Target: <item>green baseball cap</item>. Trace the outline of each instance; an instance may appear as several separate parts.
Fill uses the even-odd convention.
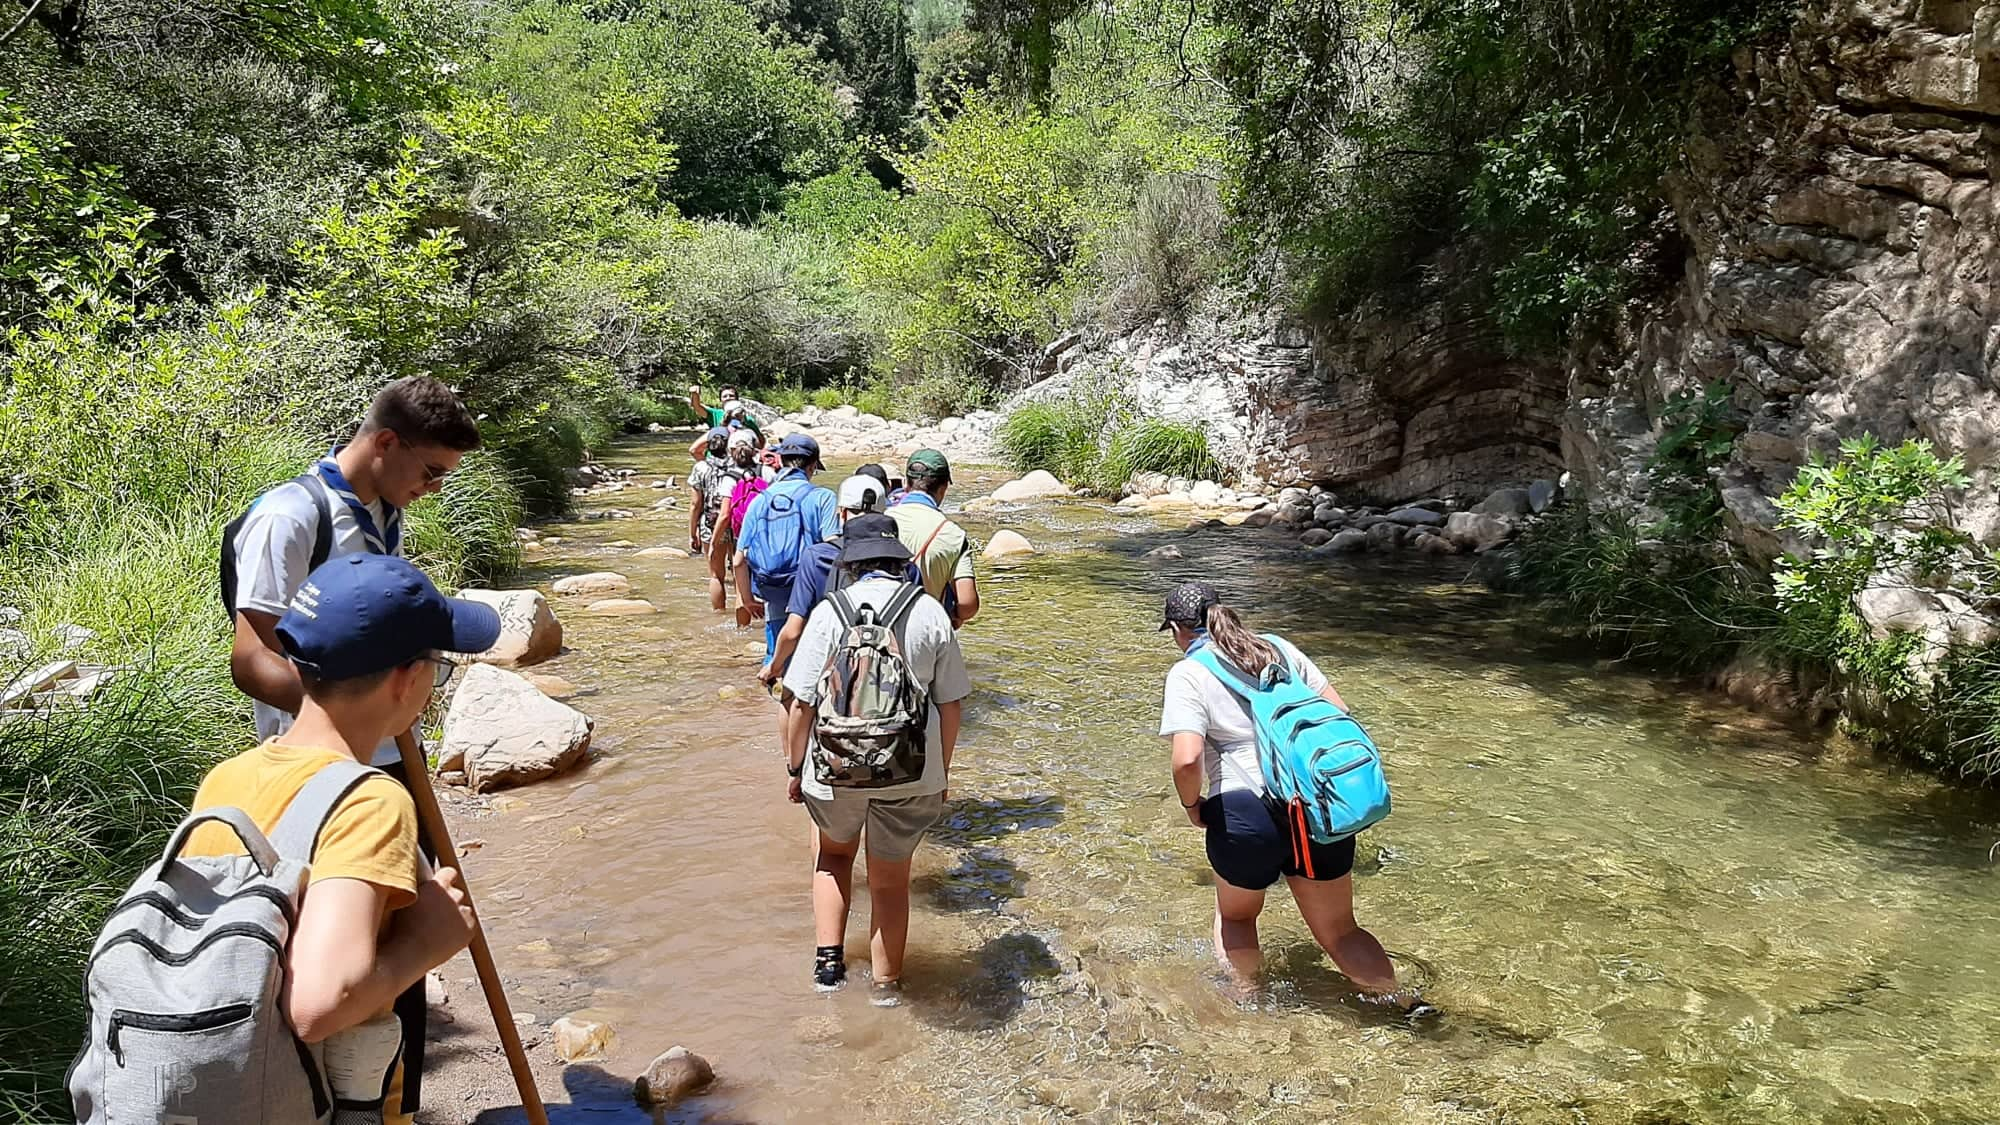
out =
[[[920,476],[947,481],[951,480],[950,465],[945,455],[934,449],[918,449],[910,455],[907,465],[907,475],[914,478]]]

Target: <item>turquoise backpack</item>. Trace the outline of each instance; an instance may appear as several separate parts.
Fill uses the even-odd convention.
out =
[[[1249,707],[1255,728],[1259,761],[1269,798],[1284,806],[1290,827],[1325,845],[1351,836],[1384,819],[1391,812],[1391,797],[1377,748],[1365,730],[1347,712],[1310,689],[1291,666],[1276,638],[1266,635],[1282,659],[1265,671],[1261,683],[1253,683],[1206,645],[1188,655],[1205,667]]]

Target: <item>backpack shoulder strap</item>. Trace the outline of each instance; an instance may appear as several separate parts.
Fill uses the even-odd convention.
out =
[[[309,863],[315,851],[319,832],[340,802],[361,782],[380,771],[355,761],[342,759],[325,765],[305,784],[289,804],[269,838],[279,856]]]
[[[843,589],[831,593],[827,599],[834,609],[837,619],[844,632],[856,624],[855,608],[848,590]]]
[[[1207,645],[1187,656],[1214,674],[1224,687],[1249,705],[1251,696],[1260,690],[1231,665],[1215,653]]]
[[[921,586],[904,583],[883,607],[880,618],[883,623],[900,630],[903,620],[924,592]]]
[[[309,570],[316,569],[327,561],[333,544],[332,513],[325,489],[319,485],[315,474],[304,474],[294,480],[304,487],[315,509],[315,536],[310,558]]]
[[[941,520],[912,558],[921,565],[921,561],[926,555],[929,549],[943,528],[949,521]]]

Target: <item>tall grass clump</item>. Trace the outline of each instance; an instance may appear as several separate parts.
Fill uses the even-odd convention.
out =
[[[1137,472],[1152,472],[1193,479],[1217,479],[1224,469],[1212,453],[1207,435],[1196,426],[1144,417],[1130,397],[1116,393],[1077,392],[1065,398],[1026,404],[1008,415],[996,433],[1002,453],[1017,471],[1045,470],[1068,483],[1106,493],[1118,492]]]

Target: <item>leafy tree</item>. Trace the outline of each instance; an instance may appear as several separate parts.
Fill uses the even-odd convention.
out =
[[[153,213],[126,196],[116,169],[76,161],[69,143],[44,131],[0,90],[0,325],[12,327],[32,322],[52,305],[95,304],[114,294],[130,299],[146,286],[159,253],[145,237]]]
[[[1004,44],[1003,58],[1021,90],[1032,104],[1046,110],[1052,100],[1061,26],[1085,8],[1084,0],[972,0],[967,16],[967,27],[990,36],[995,43]]]

